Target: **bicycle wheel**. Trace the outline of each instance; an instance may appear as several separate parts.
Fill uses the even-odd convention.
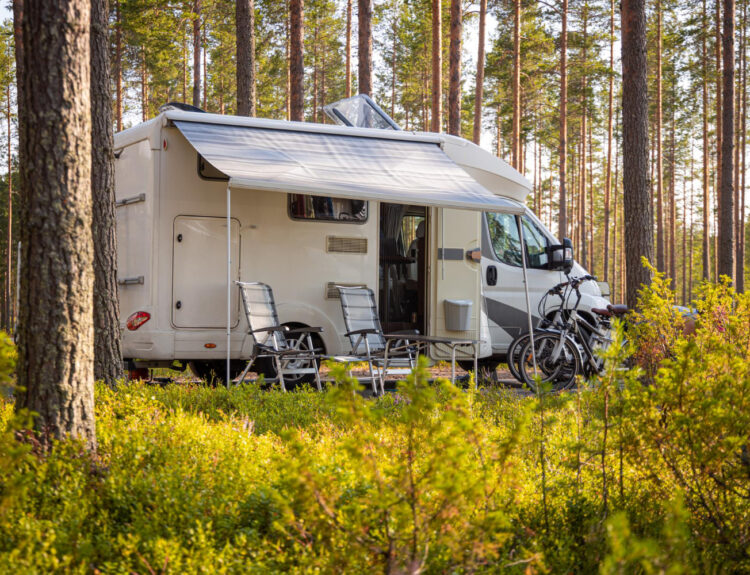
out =
[[[513,340],[508,348],[506,362],[509,370],[515,379],[523,383],[524,380],[518,368],[518,360],[520,357],[521,352],[526,344],[528,343],[529,337],[529,333],[522,333]]]
[[[579,349],[572,340],[566,338],[561,342],[560,335],[548,334],[535,336],[534,345],[538,375],[543,383],[550,383],[553,391],[561,391],[570,387],[574,384],[576,376],[582,372],[583,364]],[[523,348],[519,356],[518,367],[524,381],[536,392],[534,361],[530,340]]]

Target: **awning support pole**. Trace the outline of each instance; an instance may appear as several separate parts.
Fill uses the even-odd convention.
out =
[[[231,356],[231,269],[232,265],[231,256],[231,189],[228,184],[226,193],[227,211],[226,219],[227,229],[227,323],[226,334],[227,338],[226,377],[226,385],[228,389],[231,384],[230,370]]]
[[[521,246],[522,265],[524,286],[526,306],[527,317],[530,339],[534,372],[535,377],[538,375],[537,370],[537,364],[535,352],[534,331],[530,302],[527,269],[527,260],[526,249],[521,220],[522,216],[518,215],[516,218],[518,229],[519,239]]]

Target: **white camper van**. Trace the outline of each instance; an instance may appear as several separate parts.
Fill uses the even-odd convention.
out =
[[[336,285],[367,285],[376,291],[384,331],[415,329],[428,335],[481,340],[480,356],[488,362],[499,361],[511,338],[526,323],[512,324],[526,311],[522,281],[513,254],[512,230],[500,231],[503,224],[519,217],[541,235],[534,240],[549,246],[557,241],[522,204],[530,186],[523,177],[498,158],[462,139],[447,136],[226,116],[169,109],[153,119],[115,135],[119,294],[124,356],[130,369],[164,366],[191,367],[198,376],[221,375],[227,353],[233,358],[232,371],[239,373],[253,350],[237,289],[227,289],[235,280],[264,282],[273,287],[281,321],[290,326],[319,326],[324,328],[317,343],[329,355],[349,352]],[[530,271],[533,310],[542,292],[559,280],[560,271],[551,271],[528,237]],[[456,300],[471,307],[469,330],[448,330],[445,308]]]

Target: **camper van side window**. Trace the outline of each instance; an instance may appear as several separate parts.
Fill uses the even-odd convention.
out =
[[[522,266],[521,253],[516,216],[510,214],[494,213],[487,213],[487,221],[494,252],[499,262],[518,267]],[[521,220],[527,252],[527,265],[532,268],[547,268],[547,238],[538,228],[534,222],[525,216],[521,216]]]
[[[296,194],[288,194],[288,208],[290,217],[295,220],[328,221],[356,223],[363,223],[367,221],[368,215],[368,202],[363,200],[343,199],[324,196],[316,196]]]

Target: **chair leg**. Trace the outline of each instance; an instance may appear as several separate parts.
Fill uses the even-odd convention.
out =
[[[254,362],[256,358],[257,357],[253,356],[245,368],[240,376],[238,381],[238,385],[243,383],[246,376]]]
[[[283,372],[282,362],[279,356],[274,356],[277,372],[278,379],[282,389],[285,393],[287,391],[285,385],[284,381]]]
[[[319,372],[319,368],[318,363],[316,359],[313,359],[313,365],[315,369],[315,376],[317,388],[319,392],[322,392],[322,385]]]

